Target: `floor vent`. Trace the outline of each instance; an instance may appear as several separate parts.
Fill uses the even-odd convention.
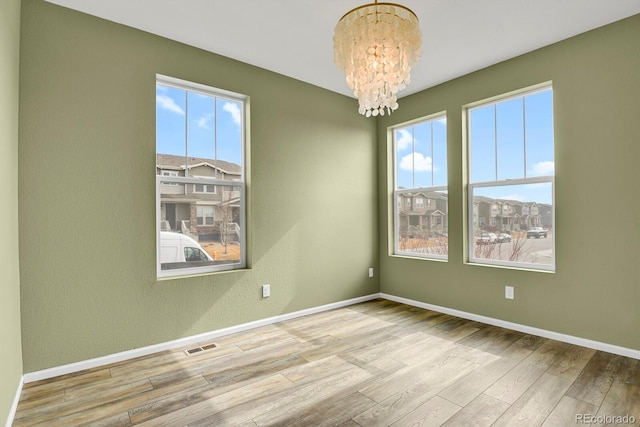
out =
[[[212,344],[207,344],[199,347],[195,347],[190,349],[185,350],[186,355],[188,355],[188,356],[200,353],[204,351],[210,350],[214,348],[216,348],[216,344],[210,343]]]

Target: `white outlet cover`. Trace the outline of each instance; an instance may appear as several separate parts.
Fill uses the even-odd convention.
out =
[[[508,299],[514,299],[514,287],[510,286],[505,286],[505,298]]]

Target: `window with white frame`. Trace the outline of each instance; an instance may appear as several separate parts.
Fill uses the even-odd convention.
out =
[[[157,186],[157,274],[159,278],[198,274],[246,267],[246,242],[245,127],[246,96],[157,74],[156,79],[156,164]],[[196,253],[206,254],[206,256],[191,256]]]
[[[553,91],[549,84],[495,100],[475,104],[467,108],[468,144],[468,213],[469,261],[474,263],[555,271],[554,182],[555,165],[554,156],[553,104]]]
[[[216,186],[211,184],[194,184],[193,187],[193,192],[196,193],[215,193],[216,191]]]
[[[197,206],[197,226],[214,225],[214,206]]]
[[[448,207],[446,115],[442,113],[422,120],[392,128],[394,168],[394,212],[393,216],[394,228],[394,254],[434,259],[448,259]]]

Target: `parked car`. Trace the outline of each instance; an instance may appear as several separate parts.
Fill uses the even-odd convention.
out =
[[[195,240],[188,236],[174,232],[161,231],[160,239],[161,257],[161,263],[181,263],[199,261],[213,261],[213,259]]]
[[[497,235],[497,239],[496,240],[498,243],[511,242],[512,238],[511,235],[510,235],[506,233],[501,233]]]
[[[483,233],[476,239],[476,244],[487,244],[496,243],[497,239],[497,237],[495,233]]]
[[[536,238],[544,237],[545,239],[547,236],[547,230],[540,227],[533,227],[527,231],[527,238],[535,237]]]

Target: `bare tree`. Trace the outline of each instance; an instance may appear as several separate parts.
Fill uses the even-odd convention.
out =
[[[509,253],[508,255],[509,261],[516,261],[524,259],[528,255],[530,251],[530,245],[527,245],[527,241],[526,234],[518,233],[512,240]]]
[[[399,244],[400,250],[403,251],[423,254],[440,255],[448,255],[448,238],[444,236],[426,237],[426,235],[419,235],[421,236],[411,237],[405,236],[401,237]]]
[[[224,247],[224,255],[228,254],[229,234],[229,227],[232,220],[232,195],[233,191],[226,191],[222,190],[222,200],[220,204],[220,209],[222,213],[222,216],[220,228],[220,242]],[[226,201],[225,198],[225,193],[226,195]]]

